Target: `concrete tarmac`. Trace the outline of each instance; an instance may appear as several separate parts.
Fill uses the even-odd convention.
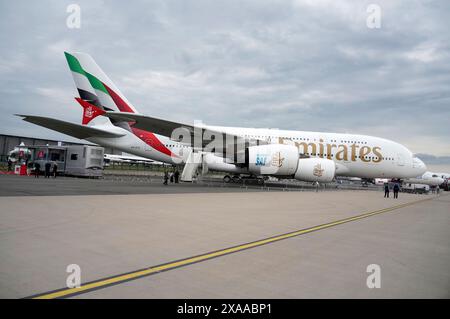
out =
[[[450,294],[450,196],[400,194],[400,199],[384,199],[382,193],[369,191],[299,192],[219,192],[163,194],[26,196],[0,196],[0,298],[21,298],[66,287],[66,266],[77,263],[81,268],[82,283],[129,272],[148,267],[333,221],[367,212],[427,198],[433,199],[377,215],[186,266],[78,295],[74,298],[360,298],[448,298]],[[367,274],[366,269],[369,264],[378,264],[381,268],[381,288],[369,289],[366,284]]]
[[[140,178],[128,178],[121,180],[78,178],[72,177],[60,177],[47,179],[42,176],[35,178],[31,176],[5,175],[0,175],[0,196],[43,196],[82,195],[105,195],[128,194],[165,194],[184,193],[233,192],[258,190],[258,188],[249,189],[245,190],[234,184],[224,185],[218,184],[217,187],[208,187],[208,185],[187,183],[169,183],[169,185],[163,185],[163,180],[161,176],[152,176],[144,179]]]

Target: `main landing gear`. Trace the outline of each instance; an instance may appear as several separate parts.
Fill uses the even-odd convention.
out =
[[[223,177],[223,181],[226,183],[243,183],[247,181],[251,182],[255,182],[259,185],[265,184],[264,183],[265,179],[264,177],[260,177],[253,175],[236,175],[238,174],[230,176],[231,175],[226,175]]]

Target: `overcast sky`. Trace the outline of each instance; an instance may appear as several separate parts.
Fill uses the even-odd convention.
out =
[[[449,1],[334,1],[312,0],[284,1],[210,1],[0,1],[0,82],[1,102],[0,133],[70,140],[65,136],[22,121],[14,113],[44,115],[81,123],[81,108],[73,99],[76,91],[63,54],[63,50],[88,52],[141,113],[186,122],[201,120],[208,124],[368,134],[392,139],[405,145],[414,152],[440,156],[441,160],[450,162],[450,78]],[[66,26],[67,4],[78,3],[81,8],[81,29],[71,29]],[[369,29],[365,23],[369,14],[365,11],[371,2],[381,6],[381,28]]]

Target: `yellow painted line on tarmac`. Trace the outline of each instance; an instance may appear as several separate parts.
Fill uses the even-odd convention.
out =
[[[437,198],[438,197],[434,197],[406,203],[378,210],[339,220],[304,229],[283,234],[219,250],[159,265],[131,272],[102,279],[84,284],[78,288],[65,288],[50,292],[44,293],[29,297],[35,299],[50,299],[67,297],[107,287],[113,285],[136,279],[161,272],[218,257],[233,253],[267,244],[323,229],[358,220],[372,216],[388,212]]]

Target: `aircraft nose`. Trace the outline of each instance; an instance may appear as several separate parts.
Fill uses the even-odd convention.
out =
[[[420,174],[418,175],[425,173],[427,171],[427,167],[425,163],[423,161],[416,157],[414,157],[413,160],[413,166],[417,171]]]

